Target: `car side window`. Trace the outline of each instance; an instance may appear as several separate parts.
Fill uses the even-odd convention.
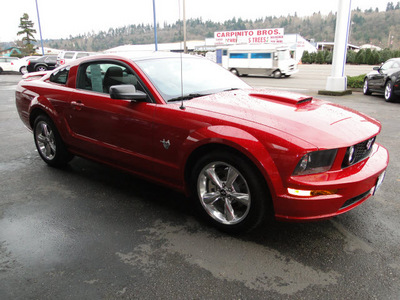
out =
[[[50,77],[50,82],[56,83],[59,84],[66,84],[68,77],[69,71],[69,67],[67,67],[58,70],[52,73]]]
[[[78,72],[76,88],[81,89],[108,94],[111,86],[116,85],[130,84],[134,85],[137,90],[144,91],[136,75],[132,70],[122,65],[110,62],[94,62],[92,63],[82,64],[79,68]]]

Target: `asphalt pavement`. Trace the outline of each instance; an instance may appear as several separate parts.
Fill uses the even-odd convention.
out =
[[[196,218],[188,201],[184,196],[117,170],[80,158],[75,158],[66,169],[56,169],[46,166],[36,151],[32,135],[22,124],[15,109],[14,91],[20,75],[0,74],[0,299],[396,299],[400,299],[400,203],[398,195],[400,182],[400,103],[386,103],[382,96],[365,96],[359,93],[341,97],[317,96],[318,87],[311,83],[321,81],[317,67],[305,80],[301,73],[285,79],[259,78],[243,78],[255,86],[295,90],[356,109],[381,121],[383,127],[378,139],[390,151],[390,162],[384,182],[377,194],[352,211],[329,220],[310,223],[267,223],[253,233],[237,236],[230,236],[213,229]]]

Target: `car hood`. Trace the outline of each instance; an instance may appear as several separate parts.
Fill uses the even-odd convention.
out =
[[[293,93],[264,90],[237,90],[233,91],[220,93],[198,98],[185,102],[185,107],[206,111],[208,115],[215,113],[222,119],[239,123],[243,120],[251,122],[256,126],[266,126],[301,139],[321,149],[326,149],[344,147],[361,142],[379,133],[382,126],[377,120],[354,110],[336,104],[306,96]]]

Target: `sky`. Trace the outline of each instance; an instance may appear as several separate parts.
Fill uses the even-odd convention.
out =
[[[54,0],[36,0],[38,4],[42,35],[43,39],[51,39],[66,38],[90,32],[108,31],[109,28],[115,28],[133,24],[153,24],[153,0],[70,0],[66,1]],[[278,1],[266,0],[186,0],[186,19],[202,17],[203,21],[211,20],[215,22],[222,22],[231,18],[253,19],[269,16],[284,16],[296,14],[301,17],[309,16],[316,12],[326,15],[330,12],[336,12],[338,7],[338,0],[282,0]],[[38,21],[35,0],[15,0],[7,2],[7,8],[3,8],[0,20],[0,42],[9,42],[19,39],[23,36],[16,36],[19,29],[20,19],[24,13],[27,13],[34,24],[37,32],[36,39],[40,40]],[[156,7],[156,18],[161,27],[165,22],[171,24],[176,22],[182,14],[182,0],[154,0]],[[378,7],[379,11],[384,11],[388,2],[397,3],[397,0],[352,0],[352,9],[359,8],[363,10]]]

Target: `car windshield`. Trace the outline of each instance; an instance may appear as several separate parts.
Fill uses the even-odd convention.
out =
[[[250,87],[240,79],[228,71],[224,69],[215,63],[206,59],[186,57],[183,58],[175,57],[173,58],[164,58],[160,59],[136,61],[137,65],[144,71],[165,101],[171,101],[181,99],[189,99],[203,95],[220,92],[225,90],[240,89],[246,89]]]

